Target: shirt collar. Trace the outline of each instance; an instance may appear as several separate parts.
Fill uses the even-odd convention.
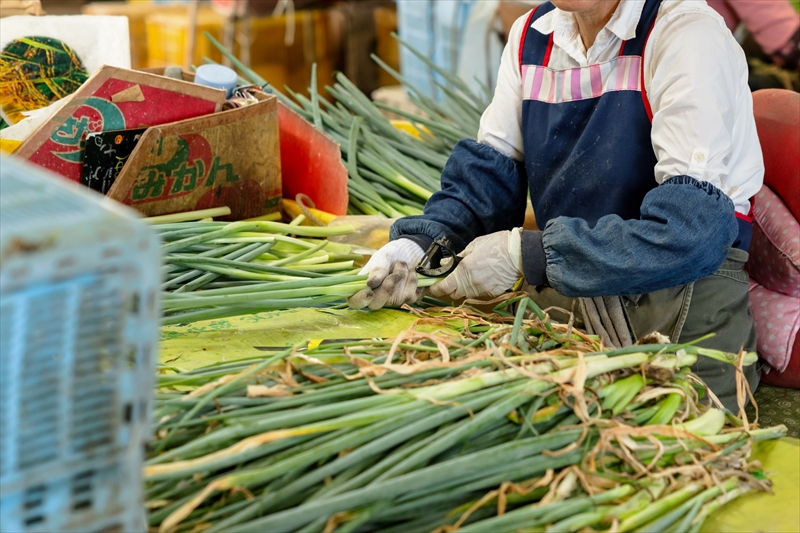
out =
[[[622,40],[630,40],[636,36],[636,29],[646,0],[621,0],[617,8],[605,28]],[[554,7],[554,9],[534,22],[531,27],[543,34],[550,34],[556,31],[560,33],[571,34],[577,33],[577,25],[573,14]]]

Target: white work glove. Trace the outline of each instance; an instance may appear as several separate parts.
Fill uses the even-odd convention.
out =
[[[521,229],[515,228],[510,231],[502,231],[479,237],[470,243],[465,250],[458,255],[463,258],[455,270],[443,280],[427,289],[431,295],[438,298],[447,296],[452,299],[496,297],[511,289],[523,274],[521,247]]]
[[[416,269],[425,254],[424,250],[415,242],[409,239],[401,238],[390,242],[375,253],[360,272],[360,274],[368,274],[367,288],[348,299],[348,304],[355,309],[367,307],[374,310],[379,309],[387,305],[398,307],[406,303],[415,303],[421,296],[422,289],[418,291]]]

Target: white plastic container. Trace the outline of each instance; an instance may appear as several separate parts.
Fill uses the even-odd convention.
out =
[[[132,211],[37,167],[11,158],[0,158],[0,532],[146,532],[141,473],[145,444],[149,438],[153,374],[158,340],[160,247],[154,231]]]

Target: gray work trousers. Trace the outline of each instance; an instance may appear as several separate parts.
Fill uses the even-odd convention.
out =
[[[749,309],[748,275],[744,268],[749,253],[732,248],[718,271],[691,284],[661,290],[646,294],[623,296],[624,310],[633,341],[647,334],[656,331],[668,336],[673,343],[687,343],[712,332],[715,336],[697,345],[737,354],[742,349],[749,351],[756,351],[756,338],[755,325]],[[733,413],[738,413],[736,386],[736,370],[732,365],[700,356],[692,369]],[[574,326],[585,329],[578,301],[560,294],[550,287],[527,287],[525,289],[541,308],[558,307],[574,313]],[[752,391],[756,390],[760,377],[758,363],[743,369]],[[570,316],[552,309],[549,314],[556,321],[566,323]]]

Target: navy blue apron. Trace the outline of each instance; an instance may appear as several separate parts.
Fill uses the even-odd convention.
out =
[[[651,142],[652,112],[647,99],[643,75],[645,46],[657,16],[661,0],[646,0],[633,38],[623,42],[617,57],[607,62],[563,70],[552,70],[548,65],[553,43],[553,34],[545,35],[530,28],[531,24],[554,9],[552,2],[544,3],[532,11],[523,33],[519,56],[522,85],[522,128],[524,140],[524,157],[530,193],[538,227],[544,228],[548,221],[560,216],[582,218],[593,228],[599,218],[614,214],[625,220],[639,218],[641,204],[646,194],[657,185],[653,172],[657,161]],[[739,221],[740,234],[733,246],[748,250],[752,224],[743,216]]]

